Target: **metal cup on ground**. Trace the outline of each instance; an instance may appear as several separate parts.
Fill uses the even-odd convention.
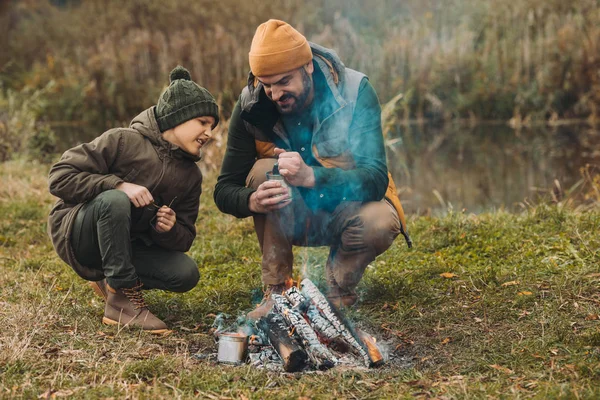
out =
[[[218,353],[217,358],[219,362],[233,364],[239,364],[245,362],[247,354],[248,336],[240,333],[219,333]]]

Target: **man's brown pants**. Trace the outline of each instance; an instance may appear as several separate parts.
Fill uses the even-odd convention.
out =
[[[309,209],[300,195],[296,191],[291,204],[277,211],[254,216],[254,223],[262,254],[262,279],[264,284],[277,285],[292,277],[293,254],[291,246],[330,246],[330,253],[326,265],[327,281],[331,289],[336,283],[343,291],[351,291],[357,286],[367,266],[380,254],[389,248],[400,232],[400,222],[397,212],[387,200],[366,203],[354,202],[343,202],[331,213],[323,211],[313,211]],[[247,177],[246,185],[255,189],[266,180],[266,172],[272,170],[275,159],[259,159]]]

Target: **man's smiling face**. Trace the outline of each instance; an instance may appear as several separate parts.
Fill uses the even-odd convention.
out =
[[[272,100],[281,114],[295,114],[301,111],[312,102],[313,94],[313,87],[312,74],[315,68],[311,62],[297,69],[280,74],[268,76],[257,77],[259,81],[263,84],[265,92],[268,98]]]

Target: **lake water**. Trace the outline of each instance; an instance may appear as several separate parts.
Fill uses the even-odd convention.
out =
[[[580,169],[588,163],[600,168],[600,127],[593,127],[586,124],[573,124],[550,127],[544,125],[516,130],[503,123],[482,123],[472,127],[450,124],[439,126],[428,124],[400,125],[386,141],[389,167],[398,189],[404,207],[408,214],[423,214],[444,212],[450,207],[458,211],[479,212],[501,208],[517,211],[523,208],[519,205],[525,201],[537,202],[542,197],[549,198],[556,179],[565,192],[582,178]],[[97,133],[88,132],[84,133],[79,129],[58,129],[61,147],[65,149],[82,141],[92,140]]]
[[[587,164],[600,166],[600,128],[582,124],[561,125],[552,127],[540,126],[516,130],[503,123],[499,124],[480,124],[473,127],[467,127],[454,124],[438,127],[426,124],[417,124],[398,127],[396,131],[387,141],[388,163],[407,213],[425,214],[451,208],[458,211],[464,209],[468,212],[479,212],[503,207],[512,211],[520,210],[524,201],[535,202],[549,197],[556,180],[565,192],[582,179],[581,168]]]

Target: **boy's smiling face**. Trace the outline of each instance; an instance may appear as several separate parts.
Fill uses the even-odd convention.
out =
[[[163,133],[163,138],[169,142],[179,147],[186,152],[193,155],[198,155],[200,150],[212,137],[212,128],[215,123],[215,118],[211,116],[203,116],[189,120]]]

